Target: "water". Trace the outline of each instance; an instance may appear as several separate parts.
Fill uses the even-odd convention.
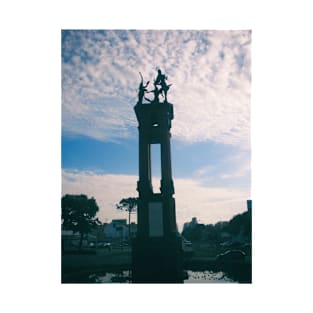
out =
[[[194,271],[188,270],[188,279],[184,280],[184,283],[236,283],[236,281],[230,278],[222,271],[215,272],[207,270],[203,271]],[[124,271],[112,273],[108,272],[106,273],[90,274],[88,277],[88,281],[91,283],[131,283],[131,272],[125,269]]]
[[[227,276],[223,271],[215,272],[206,270],[204,271],[187,271],[188,275],[188,279],[184,280],[184,283],[233,283],[237,282]]]
[[[130,283],[131,281],[131,271],[125,270],[124,271],[112,273],[108,272],[109,273],[92,274],[88,277],[90,281],[90,282],[99,283]]]

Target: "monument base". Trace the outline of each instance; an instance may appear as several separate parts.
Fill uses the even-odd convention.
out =
[[[176,235],[171,238],[150,238],[146,239],[136,238],[133,243],[132,262],[132,277],[133,283],[183,283],[183,267],[181,237]]]

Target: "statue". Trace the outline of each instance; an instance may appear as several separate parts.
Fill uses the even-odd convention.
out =
[[[150,103],[155,103],[159,104],[160,103],[159,98],[160,93],[165,99],[166,104],[167,102],[167,93],[171,84],[167,85],[165,81],[168,78],[163,74],[159,68],[158,73],[158,74],[155,80],[154,81],[154,89],[149,91],[146,89],[150,82],[149,80],[144,86],[143,82],[143,78],[141,72],[139,72],[139,73],[141,77],[141,82],[139,86],[138,97],[138,104],[142,104],[143,98],[149,102]],[[154,94],[154,98],[155,99],[151,100],[145,97],[145,92]],[[157,87],[161,85],[161,88]]]
[[[165,102],[167,102],[167,93],[171,84],[169,85],[167,85],[165,81],[168,78],[163,74],[159,68],[157,77],[155,81],[155,85],[160,85],[161,87],[160,92],[165,99]]]
[[[138,97],[138,104],[142,104],[142,101],[144,97],[145,92],[147,92],[147,89],[146,89],[149,84],[150,81],[147,82],[145,86],[144,86],[143,82],[143,78],[141,72],[139,72],[139,73],[141,77],[141,82],[139,86]]]
[[[153,92],[154,96],[154,98],[155,99],[151,100],[147,98],[144,98],[151,103],[159,103],[159,95],[161,92],[160,88],[159,90],[156,83],[154,80],[154,88],[155,86],[154,90],[148,91],[148,93],[149,93]]]

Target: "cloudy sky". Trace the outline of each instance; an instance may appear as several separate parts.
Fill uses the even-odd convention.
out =
[[[251,76],[251,32],[247,30],[226,31],[104,30],[62,30],[62,194],[77,194],[82,193],[95,197],[100,208],[99,217],[103,222],[109,222],[113,218],[126,218],[126,214],[117,212],[114,205],[124,197],[137,196],[136,185],[138,178],[138,134],[136,117],[133,108],[137,101],[137,93],[140,80],[139,71],[143,74],[144,80],[153,81],[159,67],[168,77],[168,83],[172,84],[167,98],[174,106],[174,119],[172,125],[172,163],[175,192],[177,221],[180,231],[184,222],[189,221],[194,217],[207,224],[229,219],[234,215],[246,210],[246,200],[250,198],[251,171],[250,166],[250,98]],[[152,152],[154,187],[159,187],[160,166],[158,158],[159,150],[155,146]]]

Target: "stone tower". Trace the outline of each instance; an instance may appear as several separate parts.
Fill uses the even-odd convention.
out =
[[[183,282],[182,257],[182,251],[181,238],[178,233],[176,224],[175,201],[173,197],[174,191],[174,187],[172,175],[170,141],[171,135],[170,131],[173,118],[173,105],[165,101],[161,104],[155,94],[155,99],[149,103],[138,102],[134,109],[136,114],[139,126],[139,180],[137,184],[137,190],[139,194],[138,203],[138,222],[137,235],[133,243],[133,283],[176,283]],[[161,153],[161,186],[159,192],[155,192],[152,187],[151,166],[151,144],[159,144]]]

